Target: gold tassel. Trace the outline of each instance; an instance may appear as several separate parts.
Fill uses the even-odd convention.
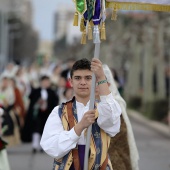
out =
[[[99,32],[100,38],[101,40],[101,25],[98,25]]]
[[[86,44],[86,27],[82,33],[81,44]]]
[[[106,40],[106,33],[105,26],[105,22],[102,22],[101,35],[101,40]]]
[[[74,15],[73,26],[78,26],[78,12],[76,11]]]
[[[93,20],[92,20],[89,22],[92,28],[94,25]]]
[[[82,16],[80,24],[80,31],[83,32],[85,28],[84,22],[84,18]]]
[[[93,39],[92,28],[90,22],[88,24],[88,40],[92,40]]]
[[[101,32],[101,27],[102,26],[98,25],[99,31],[100,34]]]
[[[112,20],[116,21],[117,19],[117,7],[114,7],[112,14],[111,20]]]

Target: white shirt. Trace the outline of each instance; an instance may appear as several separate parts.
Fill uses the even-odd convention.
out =
[[[41,139],[40,144],[46,153],[53,157],[57,159],[61,158],[67,154],[71,149],[75,148],[77,144],[85,145],[86,141],[85,135],[84,134],[84,130],[81,135],[82,136],[78,136],[75,132],[73,127],[70,131],[65,131],[63,128],[62,122],[58,114],[58,110],[59,106],[56,106],[51,113],[48,118],[44,128],[43,134]],[[119,132],[120,128],[120,121],[121,109],[119,105],[114,99],[112,94],[110,93],[109,95],[100,97],[101,101],[97,106],[99,114],[97,121],[98,125],[107,133],[112,137],[116,135]],[[82,103],[76,101],[76,105],[78,118],[78,123],[81,120],[85,112],[89,111],[89,101],[85,107]]]
[[[48,97],[48,93],[46,89],[41,89],[41,97],[43,100],[47,100]]]

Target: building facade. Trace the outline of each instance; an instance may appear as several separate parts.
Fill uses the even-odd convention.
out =
[[[19,38],[22,39],[21,30],[21,24],[19,23],[22,23],[22,29],[24,29],[23,26],[24,25],[28,27],[29,29],[34,30],[32,24],[32,17],[33,13],[31,0],[0,0],[0,72],[6,64],[14,60],[14,51],[16,47],[15,44],[15,39]]]

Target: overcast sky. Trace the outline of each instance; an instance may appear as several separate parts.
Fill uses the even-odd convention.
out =
[[[53,27],[54,29],[53,22],[54,18],[53,17],[54,11],[56,11],[59,7],[61,3],[65,3],[67,5],[73,5],[73,4],[72,0],[32,0],[34,12],[33,11],[34,16],[33,21],[34,27],[38,30],[40,34],[40,38],[43,40],[53,40]]]

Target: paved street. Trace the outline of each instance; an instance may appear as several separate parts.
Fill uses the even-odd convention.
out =
[[[149,126],[133,118],[131,118],[131,120],[136,140],[139,151],[140,158],[139,167],[140,165],[140,170],[170,170],[170,137],[167,136],[162,133],[157,131]],[[48,156],[44,153],[38,153],[34,155],[31,152],[31,146],[28,144],[24,145],[26,144],[13,148],[8,149],[10,165],[11,165],[11,170],[52,170],[52,165],[53,159]]]
[[[170,170],[170,137],[166,136],[163,134],[153,129],[146,125],[141,124],[139,121],[135,121],[134,119],[131,119],[132,124],[139,152],[140,158],[139,164],[140,170]]]
[[[31,145],[27,144],[25,144],[14,148],[10,148],[8,152],[10,165],[11,166],[11,170],[52,170],[52,165],[53,159],[45,154],[46,153],[42,153],[32,154],[32,150]]]

